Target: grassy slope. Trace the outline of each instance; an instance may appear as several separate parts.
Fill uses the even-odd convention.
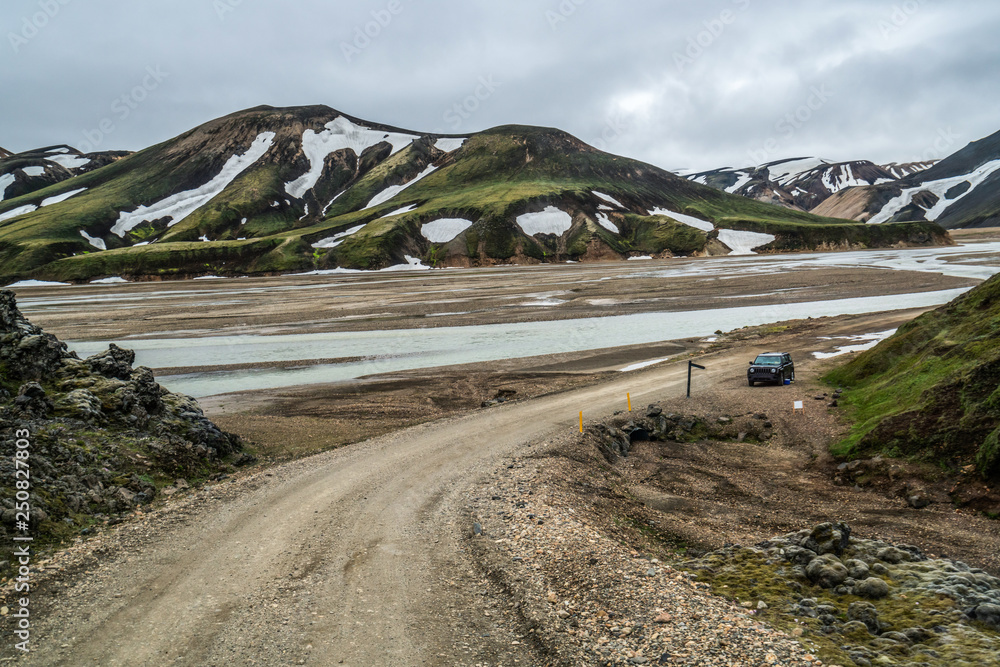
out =
[[[926,313],[900,329],[896,335],[826,376],[829,382],[852,388],[844,395],[856,421],[849,437],[835,448],[836,455],[859,456],[879,453],[916,458],[954,467],[974,462],[981,475],[1000,478],[1000,276],[993,278],[942,308]]]
[[[358,210],[389,185],[407,182],[433,160],[431,141],[420,140],[373,167],[333,204],[322,222],[310,217],[300,221],[301,201],[272,210],[271,202],[285,200],[284,183],[295,169],[285,164],[265,163],[245,172],[207,205],[172,228],[145,224],[132,231],[126,245],[159,236],[156,248],[115,248],[116,237],[109,237],[109,252],[95,252],[78,233],[81,228],[105,237],[119,212],[201,184],[217,171],[219,159],[196,150],[183,160],[167,159],[181,146],[207,146],[214,130],[201,128],[105,167],[1,205],[1,211],[84,186],[89,190],[67,201],[0,224],[0,281],[27,276],[46,279],[77,280],[109,275],[185,275],[207,271],[230,273],[282,271],[332,267],[379,268],[401,261],[404,253],[435,261],[447,255],[467,256],[474,261],[505,260],[520,254],[539,259],[573,259],[585,253],[593,239],[620,255],[632,252],[690,254],[705,249],[706,235],[656,216],[640,216],[637,212],[656,205],[710,220],[719,226],[776,233],[775,249],[799,249],[821,245],[885,245],[914,236],[912,230],[890,226],[877,230],[757,202],[693,183],[643,163],[597,151],[559,130],[507,125],[474,135],[461,150],[440,160],[438,170],[384,204],[367,211]],[[527,237],[514,223],[516,216],[554,204],[576,215],[574,227],[565,239]],[[432,245],[420,235],[420,225],[440,217],[464,217],[477,223],[463,236],[450,244]],[[633,211],[616,219],[623,232],[621,239],[592,224],[596,190],[613,195]],[[272,122],[256,111],[215,121],[214,125],[257,131]],[[332,250],[312,251],[311,242],[364,223],[373,223]],[[419,206],[414,212],[383,220],[378,218],[411,203]],[[194,241],[204,234],[214,241],[195,247]],[[255,243],[236,241],[243,236]]]

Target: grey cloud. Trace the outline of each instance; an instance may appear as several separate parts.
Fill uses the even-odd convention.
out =
[[[907,160],[927,151],[942,129],[961,135],[963,144],[999,130],[1000,91],[992,74],[1000,68],[1000,6],[981,0],[948,4],[926,0],[815,2],[720,0],[701,2],[638,0],[512,0],[508,2],[385,0],[366,1],[182,0],[158,3],[9,0],[0,9],[5,38],[0,45],[0,145],[16,151],[53,143],[81,144],[106,119],[115,125],[99,147],[137,149],[162,141],[218,116],[256,105],[326,104],[353,115],[416,130],[472,132],[508,122],[556,126],[607,149],[669,168],[744,165],[765,152],[770,160],[807,154],[842,159]],[[10,41],[46,5],[60,9],[15,50]],[[125,98],[143,84],[149,66],[170,74],[139,101]],[[479,88],[482,77],[497,83],[489,95],[463,106]],[[830,98],[809,107],[816,90],[831,91]],[[456,126],[454,104],[463,111]]]

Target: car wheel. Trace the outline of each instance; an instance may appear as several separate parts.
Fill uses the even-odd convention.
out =
[[[785,382],[785,375],[783,370],[779,375],[778,378],[778,383],[783,386]]]
[[[748,380],[748,383],[750,387],[754,387],[755,386],[755,382],[752,380]]]

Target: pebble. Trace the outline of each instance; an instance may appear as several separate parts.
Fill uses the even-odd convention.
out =
[[[690,575],[632,549],[598,527],[600,521],[581,505],[580,499],[551,481],[561,478],[516,460],[514,470],[502,468],[473,503],[473,511],[496,548],[509,571],[504,575],[529,622],[536,628],[535,637],[563,663],[586,665],[698,664],[706,667],[775,664],[794,667],[812,667],[814,661],[802,645],[756,618],[758,600],[748,610],[711,594]],[[544,526],[537,525],[537,518],[544,519]]]

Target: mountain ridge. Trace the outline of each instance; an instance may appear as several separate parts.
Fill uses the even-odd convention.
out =
[[[843,218],[870,224],[910,221],[931,221],[949,229],[1000,224],[1000,131],[992,135],[971,143],[942,160],[878,165],[866,160],[835,163],[815,158],[797,158],[780,160],[755,167],[736,169],[730,167],[688,174],[687,178],[736,194],[819,215]],[[791,176],[778,168],[789,163],[807,163],[808,167],[792,171]]]
[[[69,147],[51,147],[0,161],[0,178],[8,177],[3,165],[26,160],[75,160],[80,172],[0,202],[0,278],[75,280],[121,275],[138,278],[344,269],[375,269],[401,263],[459,266],[700,254],[724,254],[736,249],[720,240],[720,234],[744,252],[798,249],[950,242],[941,228],[929,223],[906,224],[871,233],[857,224],[758,203],[719,192],[643,162],[603,152],[556,128],[506,125],[467,135],[421,133],[357,118],[323,105],[277,108],[264,105],[220,117],[139,152],[107,155],[106,163],[87,169],[98,158],[74,154]],[[24,168],[13,169],[15,181]]]

